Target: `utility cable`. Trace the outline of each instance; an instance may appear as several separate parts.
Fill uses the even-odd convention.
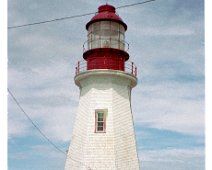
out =
[[[117,9],[130,7],[139,5],[147,3],[154,1],[157,1],[155,0],[147,0],[147,1],[135,3],[134,4],[130,4],[117,7],[115,8]]]
[[[32,23],[21,25],[13,26],[9,26],[8,29],[12,29],[19,28],[23,27],[36,25],[48,23],[58,21],[64,20],[77,18],[86,16],[91,15],[97,13],[95,12],[90,12],[92,13],[87,13],[79,15],[68,16],[66,17],[59,18],[48,20],[43,21],[39,22]]]
[[[25,111],[18,101],[13,94],[9,89],[8,87],[7,91],[8,89],[8,92],[19,108],[26,117],[37,130],[49,143],[50,144],[56,149],[60,152],[66,155],[66,153],[55,145],[41,130],[34,122],[30,117]]]
[[[78,18],[94,14],[98,13],[96,12],[92,12],[88,13],[82,14],[70,16],[59,18],[47,20],[43,21],[37,22],[26,24],[13,26],[9,26],[8,29],[16,29],[18,28],[30,26],[43,24],[53,22],[64,20]],[[155,0],[149,0],[141,2],[125,5],[121,6],[115,8],[118,9],[125,8],[134,6],[143,4],[148,3],[153,1],[157,1]]]
[[[65,155],[69,158],[75,162],[79,163],[83,165],[87,168],[87,166],[82,162],[76,160],[72,158],[68,155],[62,150],[53,143],[41,130],[34,122],[26,112],[20,104],[16,98],[10,90],[11,89],[7,88],[8,92],[19,108],[31,123],[37,130],[49,143],[50,144],[61,153]]]

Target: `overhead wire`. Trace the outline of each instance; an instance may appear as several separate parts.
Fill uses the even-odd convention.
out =
[[[34,122],[23,108],[20,104],[16,98],[10,90],[11,89],[7,88],[8,92],[19,108],[25,116],[31,123],[40,134],[46,139],[49,143],[50,144],[56,149],[60,152],[64,154],[66,154],[66,153],[54,144],[41,130]]]
[[[125,5],[117,7],[115,8],[117,9],[130,7],[143,4],[148,3],[153,1],[157,1],[155,0],[146,0],[148,1],[141,2],[130,4]]]
[[[19,28],[23,27],[36,25],[48,23],[58,21],[70,19],[82,17],[94,14],[97,12],[90,12],[92,13],[87,13],[83,14],[70,16],[59,18],[48,20],[43,21],[39,22],[37,22],[26,24],[14,26],[9,26],[8,29],[12,29]]]
[[[23,108],[20,104],[19,102],[9,88],[7,88],[8,92],[12,98],[15,102],[16,104],[25,116],[35,128],[48,142],[49,144],[53,146],[56,150],[65,155],[69,158],[75,162],[79,163],[85,166],[86,167],[87,167],[84,163],[76,160],[72,158],[57,146],[50,140],[34,122]]]
[[[38,22],[31,23],[19,25],[13,26],[8,26],[9,31],[11,29],[15,29],[24,27],[38,25],[47,23],[54,22],[58,21],[71,19],[78,18],[90,15],[96,14],[98,12],[91,12],[89,13],[88,13],[76,15],[64,17],[54,19],[46,20]],[[153,1],[157,1],[155,0],[149,0],[145,1],[136,3],[130,4],[125,5],[116,7],[116,9],[118,9],[130,7],[143,4],[148,3]]]

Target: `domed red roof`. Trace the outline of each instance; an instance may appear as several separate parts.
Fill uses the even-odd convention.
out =
[[[123,21],[116,13],[115,7],[111,5],[107,4],[106,4],[104,5],[103,5],[98,8],[98,13],[86,24],[86,28],[87,30],[89,26],[93,23],[99,21],[104,21],[102,20],[109,21],[114,21],[119,23],[123,25],[125,29],[126,30],[127,30],[127,26]]]

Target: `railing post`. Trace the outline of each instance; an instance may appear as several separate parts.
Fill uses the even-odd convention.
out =
[[[80,69],[80,61],[78,61],[77,66],[77,72],[79,75]]]
[[[134,64],[132,61],[132,66],[131,71],[133,76]]]

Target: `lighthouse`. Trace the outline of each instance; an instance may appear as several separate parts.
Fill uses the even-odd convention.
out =
[[[115,9],[112,5],[106,4],[99,7],[95,16],[86,24],[87,36],[87,40],[83,46],[84,51],[82,61],[77,62],[76,73],[74,80],[80,91],[79,103],[74,125],[70,146],[68,150],[66,159],[65,170],[139,170],[139,161],[137,152],[131,104],[131,89],[137,85],[137,69],[134,63],[129,61],[130,56],[127,51],[129,47],[125,40],[125,33],[127,29],[127,25],[117,14]]]

